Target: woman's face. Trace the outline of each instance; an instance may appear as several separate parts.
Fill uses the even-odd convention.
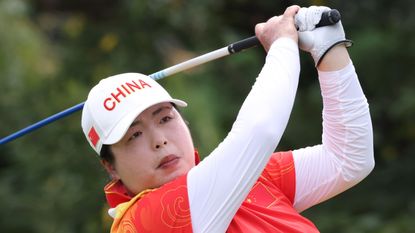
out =
[[[123,183],[132,194],[137,194],[145,189],[156,188],[180,176],[185,174],[195,165],[194,154],[194,147],[188,127],[181,116],[171,103],[160,103],[148,108],[139,115],[133,122],[124,136],[119,142],[111,146],[115,161],[113,165],[104,164],[115,179],[121,179]]]

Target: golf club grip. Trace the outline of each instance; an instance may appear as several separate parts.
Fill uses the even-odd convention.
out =
[[[260,45],[260,43],[256,36],[252,36],[252,37],[247,38],[233,43],[228,46],[228,50],[230,54],[236,53],[246,49]],[[339,11],[335,9],[331,9],[330,11],[323,12],[321,16],[321,18],[318,24],[316,24],[316,27],[320,27],[325,26],[336,24],[341,18]]]

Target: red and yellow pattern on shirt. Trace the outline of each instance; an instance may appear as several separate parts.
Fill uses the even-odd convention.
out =
[[[293,208],[293,204],[295,195],[295,170],[293,158],[291,152],[282,152],[273,154],[262,174],[253,187],[232,220],[227,231],[229,233],[254,232],[273,232],[308,233],[319,232],[312,222],[302,216]]]
[[[172,232],[192,232],[189,204],[187,193],[186,176],[183,176],[159,188],[139,194],[127,202],[117,205],[117,212],[110,232],[125,233],[133,233],[138,232],[142,233],[153,232],[163,232],[167,233]]]
[[[306,232],[310,233],[314,232],[318,232],[317,228],[308,220],[295,211],[293,207],[293,203],[295,192],[295,172],[294,163],[291,152],[273,154],[262,174],[255,184],[230,223],[227,232],[232,233],[255,232]],[[120,204],[117,207],[117,213],[112,227],[111,232],[129,232],[133,233],[137,232],[186,233],[192,232],[192,228],[187,188],[186,176],[183,176],[157,189],[141,193],[130,200]],[[127,197],[122,185],[112,183],[106,186],[107,199],[111,206],[115,206]]]

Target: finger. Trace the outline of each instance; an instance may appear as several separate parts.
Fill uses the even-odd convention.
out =
[[[262,33],[264,29],[265,23],[258,23],[257,25],[256,23],[255,29],[255,33],[257,36],[261,34],[262,34]]]
[[[270,18],[269,18],[267,22],[276,21],[283,16],[274,16]]]
[[[269,19],[268,18],[267,24],[270,25],[274,25],[278,23],[280,20],[281,22],[282,16],[275,16],[273,17]]]
[[[301,8],[297,5],[293,5],[289,7],[285,10],[285,11],[283,15],[283,17],[290,18],[294,18],[294,17],[296,14],[300,9]]]
[[[281,20],[290,24],[295,25],[295,16],[300,9],[300,7],[295,5],[287,8],[284,13]]]

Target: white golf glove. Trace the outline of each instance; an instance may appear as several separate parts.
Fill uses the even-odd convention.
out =
[[[318,66],[325,54],[333,47],[338,44],[343,43],[348,47],[352,46],[352,41],[345,38],[345,35],[341,21],[340,21],[333,25],[328,26],[324,26],[316,28],[315,26],[319,23],[322,13],[326,11],[330,10],[330,8],[322,6],[312,6],[307,8],[301,8],[298,12],[295,18],[295,22],[298,27],[299,35],[299,47],[304,51],[309,52],[314,60],[316,66]]]

